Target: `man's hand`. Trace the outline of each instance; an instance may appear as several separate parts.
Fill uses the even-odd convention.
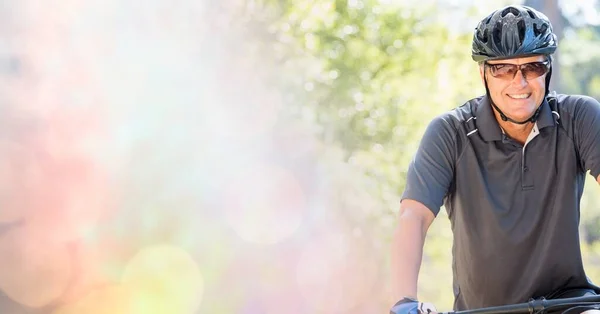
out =
[[[390,314],[419,314],[438,313],[432,303],[428,303],[418,302],[417,300],[408,298],[404,298],[395,304],[390,311]]]

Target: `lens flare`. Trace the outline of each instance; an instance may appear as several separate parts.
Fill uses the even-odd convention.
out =
[[[306,204],[305,196],[301,185],[291,172],[279,166],[264,164],[255,164],[248,167],[237,176],[232,178],[225,195],[225,212],[227,221],[242,239],[249,242],[263,244],[274,244],[284,240],[295,232],[301,224]]]
[[[46,305],[61,296],[67,287],[72,275],[71,255],[66,244],[52,241],[28,225],[24,224],[6,232],[0,239],[0,289],[14,301],[30,307],[40,307]]]
[[[365,302],[372,296],[372,289],[376,279],[377,265],[372,253],[368,251],[363,243],[343,234],[328,234],[322,237],[313,239],[311,244],[307,245],[299,261],[296,274],[298,287],[309,306],[324,313],[341,313]]]
[[[113,285],[107,287],[99,288],[91,292],[80,300],[62,307],[54,311],[52,314],[80,314],[84,313],[89,314],[136,314],[131,310],[133,309],[132,302],[132,293],[125,286],[117,285]]]
[[[229,64],[227,69],[221,69],[223,80],[222,86],[236,86],[231,88],[239,91],[235,93],[223,91],[216,95],[208,93],[206,102],[214,105],[204,112],[206,116],[207,128],[211,130],[211,136],[220,141],[232,141],[240,143],[255,139],[272,131],[279,118],[282,105],[281,95],[275,92],[266,90],[265,86],[254,84],[248,85],[256,73],[251,69],[244,69],[243,64],[238,67]],[[229,69],[229,67],[237,69],[234,71]]]
[[[133,313],[147,314],[162,313],[172,313],[191,314],[198,310],[201,302],[204,289],[204,281],[197,264],[189,254],[183,250],[173,246],[163,245],[143,249],[134,257],[129,262],[123,274],[123,283],[133,295]]]
[[[15,161],[14,152],[17,145],[4,140],[0,139],[0,150],[3,154],[0,154],[0,207],[2,208],[0,211],[0,224],[10,224],[21,220],[25,214],[21,205],[17,203],[24,201],[19,196],[18,189],[19,181],[23,176],[23,170],[32,171],[32,168],[27,168],[15,167],[14,163]]]

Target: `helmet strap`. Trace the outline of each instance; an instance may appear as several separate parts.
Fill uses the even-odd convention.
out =
[[[545,82],[545,97],[547,97],[549,93],[550,87],[550,81],[552,74],[552,67],[551,65],[549,71],[546,75]],[[552,62],[552,59],[549,60]]]

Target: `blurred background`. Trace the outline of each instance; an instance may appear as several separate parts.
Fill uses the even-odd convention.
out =
[[[470,58],[471,33],[479,20],[508,1],[424,0],[300,0],[142,1],[128,0],[0,1],[0,292],[0,314],[171,313],[175,314],[386,313],[395,300],[390,294],[389,247],[408,164],[430,119],[484,93],[476,65]],[[553,1],[524,1],[548,15],[560,37],[552,88],[559,92],[585,94],[600,98],[600,4],[596,1]],[[439,310],[451,310],[451,230],[443,209],[429,231],[419,285],[420,299],[434,303]],[[584,195],[581,226],[585,266],[591,279],[600,284],[600,189],[590,176]]]

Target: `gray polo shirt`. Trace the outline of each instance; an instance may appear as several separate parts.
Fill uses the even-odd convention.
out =
[[[539,117],[526,144],[522,145],[504,135],[493,114],[493,110],[486,96],[473,99],[462,106],[433,120],[428,127],[408,171],[407,182],[402,198],[419,201],[437,215],[443,203],[447,210],[453,233],[453,283],[455,298],[455,309],[459,310],[521,302],[547,295],[560,288],[595,287],[588,279],[583,269],[578,232],[580,202],[587,170],[596,179],[600,173],[600,104],[590,97],[580,96],[555,95],[556,102],[544,100]]]

